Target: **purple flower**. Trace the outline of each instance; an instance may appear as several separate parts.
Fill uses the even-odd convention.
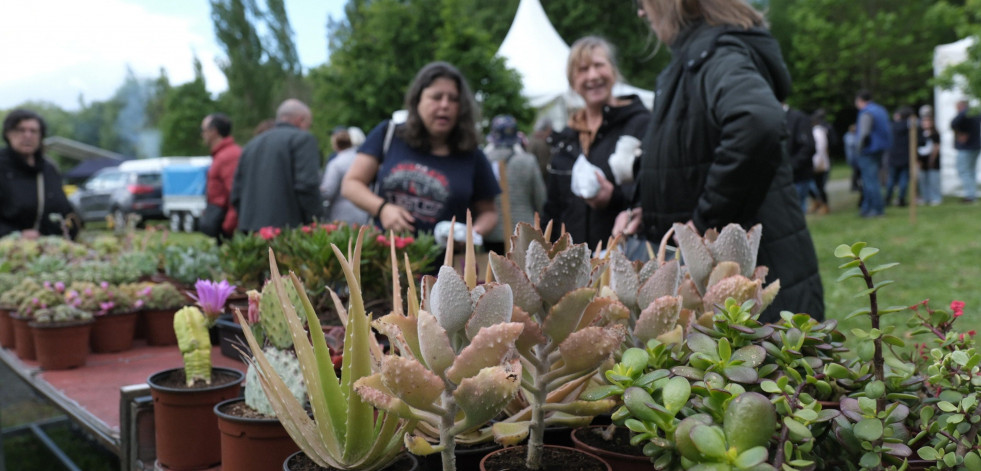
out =
[[[227,280],[222,280],[220,283],[209,280],[199,280],[195,284],[196,295],[192,294],[191,296],[202,309],[202,310],[212,323],[224,310],[224,306],[227,299],[235,290],[235,286],[228,283]]]
[[[133,307],[136,309],[138,309],[142,308],[145,303],[143,299],[137,299],[134,303]]]
[[[55,288],[59,293],[64,292],[66,287],[64,283],[60,281],[59,281],[54,284]]]
[[[109,287],[109,283],[105,281],[101,281],[103,282],[100,282],[100,287],[104,290],[108,289]]]
[[[115,305],[113,301],[109,301],[107,302],[100,302],[99,307],[100,305],[100,313],[98,314],[102,315],[106,314],[113,309]]]

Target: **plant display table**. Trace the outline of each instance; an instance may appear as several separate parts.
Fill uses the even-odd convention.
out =
[[[36,361],[26,361],[19,359],[14,351],[0,348],[0,359],[29,385],[59,408],[103,445],[120,457],[121,471],[137,469],[136,462],[143,461],[151,469],[153,465],[154,443],[152,420],[152,403],[149,399],[149,390],[145,383],[150,374],[163,369],[182,366],[182,358],[177,346],[148,346],[144,340],[136,340],[132,349],[124,352],[102,354],[90,353],[84,367],[58,371],[41,371]],[[214,346],[212,355],[213,365],[245,371],[245,364],[219,354],[219,347]]]

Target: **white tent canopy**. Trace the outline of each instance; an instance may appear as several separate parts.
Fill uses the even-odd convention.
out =
[[[950,127],[950,123],[956,114],[956,103],[961,100],[971,98],[966,95],[961,86],[956,86],[952,89],[946,90],[939,87],[935,87],[935,103],[934,112],[936,128],[941,138],[941,169],[942,193],[949,195],[963,195],[962,185],[956,171],[956,151],[954,147],[954,134]],[[947,67],[967,60],[967,49],[976,42],[974,38],[970,37],[952,43],[940,45],[935,48],[933,66],[935,76],[940,74]],[[971,105],[977,105],[977,101],[973,101]]]
[[[566,75],[566,65],[570,48],[557,32],[549,20],[539,0],[521,0],[511,26],[497,53],[504,58],[509,67],[518,71],[522,77],[524,87],[522,93],[533,107],[539,110],[539,114],[549,117],[556,126],[564,123],[568,108],[582,107],[583,103],[580,97],[570,89]],[[613,90],[615,95],[637,94],[648,108],[652,106],[654,95],[652,91],[641,89],[618,81]]]

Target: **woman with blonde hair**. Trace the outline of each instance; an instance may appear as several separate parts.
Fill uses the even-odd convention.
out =
[[[618,184],[608,161],[622,136],[631,136],[639,140],[647,125],[650,114],[636,95],[616,97],[611,90],[620,77],[614,58],[613,47],[606,41],[596,36],[587,36],[576,41],[572,46],[567,64],[567,77],[571,88],[582,97],[585,106],[572,114],[565,129],[553,139],[554,150],[545,179],[548,192],[544,209],[544,221],[552,220],[556,228],[564,225],[576,243],[585,242],[593,248],[610,237],[617,214],[627,207],[632,198],[633,184]],[[573,167],[580,156],[594,166],[595,180],[587,182],[593,191],[573,191]]]
[[[646,19],[659,41],[672,49],[672,61],[659,76],[651,123],[645,136],[638,180],[640,208],[630,214],[642,220],[648,240],[659,241],[674,223],[691,223],[700,233],[736,222],[746,228],[761,223],[763,228],[757,263],[769,267],[767,282],[780,281],[780,291],[774,303],[764,312],[761,321],[775,321],[780,311],[805,312],[821,320],[824,313],[823,292],[814,248],[793,184],[791,164],[781,145],[787,134],[782,104],[791,90],[791,80],[775,39],[768,33],[763,16],[743,0],[639,0],[638,16]]]

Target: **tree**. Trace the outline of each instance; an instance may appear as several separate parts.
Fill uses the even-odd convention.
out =
[[[219,61],[219,67],[227,77],[228,89],[219,99],[223,107],[237,124],[237,134],[241,139],[248,135],[248,130],[261,121],[274,115],[275,109],[282,100],[289,96],[306,99],[300,67],[291,29],[282,0],[267,0],[268,11],[261,10],[255,0],[211,0],[212,19],[216,36],[227,57]],[[270,32],[266,38],[260,37],[259,28]]]
[[[937,81],[938,85],[948,89],[960,85],[968,96],[981,97],[981,0],[961,0],[960,2],[940,1],[933,11],[936,18],[944,18],[940,21],[945,24],[954,24],[958,37],[972,37],[976,40],[973,45],[968,48],[966,61],[949,67],[940,74]]]
[[[210,150],[206,148],[201,139],[200,124],[204,117],[215,110],[215,105],[207,89],[200,62],[195,56],[194,63],[195,78],[191,81],[174,87],[168,92],[164,104],[165,111],[160,119],[160,129],[162,136],[162,146],[161,151],[163,155],[187,156],[207,154]]]

